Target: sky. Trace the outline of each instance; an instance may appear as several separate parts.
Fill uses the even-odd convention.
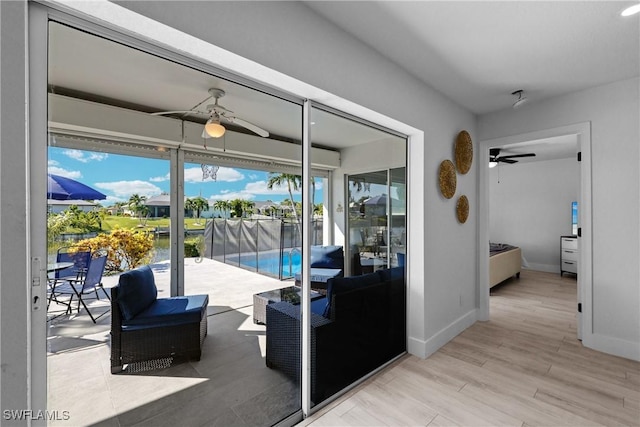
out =
[[[149,197],[169,192],[169,160],[165,160],[54,147],[49,147],[48,173],[64,176],[81,182],[107,195],[107,199],[99,202],[104,206],[110,206],[117,202],[127,202],[132,194]],[[276,187],[272,190],[267,189],[268,172],[226,167],[219,167],[216,182],[209,178],[203,181],[203,173],[200,164],[185,164],[185,195],[190,198],[201,196],[212,203],[218,200],[246,199],[253,201],[269,201],[280,202],[289,198],[286,185],[280,188]],[[321,179],[316,179],[316,188],[315,203],[322,203],[322,188]],[[294,193],[294,199],[300,202],[301,196],[299,191]]]

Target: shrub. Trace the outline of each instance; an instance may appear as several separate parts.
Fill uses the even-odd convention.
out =
[[[72,248],[90,248],[92,253],[103,252],[107,254],[107,262],[104,270],[111,273],[124,271],[128,269],[132,269],[144,264],[149,263],[153,254],[153,235],[136,230],[126,229],[116,227],[108,234],[102,233],[93,238],[81,240],[74,244]]]
[[[47,233],[48,243],[51,245],[56,239],[59,236],[70,227],[71,221],[70,215],[65,212],[58,214],[49,214],[47,218]]]
[[[185,239],[184,246],[184,257],[200,257],[204,255],[204,247],[203,249],[204,240],[201,236],[193,238]]]

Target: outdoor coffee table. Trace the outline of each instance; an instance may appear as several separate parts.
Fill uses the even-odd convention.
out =
[[[256,294],[254,294],[253,301],[253,313],[254,323],[266,324],[266,305],[276,302],[285,301],[295,305],[300,304],[301,292],[301,288],[296,286],[291,286],[285,288],[272,290]],[[324,296],[316,291],[310,290],[310,300],[313,301]]]

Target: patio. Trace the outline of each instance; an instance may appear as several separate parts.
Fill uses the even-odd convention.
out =
[[[141,373],[111,375],[109,354],[110,315],[105,315],[94,325],[85,311],[69,316],[62,316],[50,322],[47,341],[48,361],[48,410],[68,413],[67,420],[52,420],[49,425],[97,425],[112,426],[135,425],[271,425],[298,408],[298,389],[280,373],[265,367],[265,326],[253,323],[253,294],[268,290],[290,286],[292,281],[281,281],[208,259],[186,258],[185,263],[185,294],[209,294],[208,334],[203,346],[203,355],[201,361],[176,364],[168,368]],[[169,295],[169,263],[152,264],[160,298]],[[108,307],[108,300],[91,301],[90,309],[99,314]],[[105,289],[117,285],[118,276],[103,277]]]

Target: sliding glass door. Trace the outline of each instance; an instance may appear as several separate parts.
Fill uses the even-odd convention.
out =
[[[399,355],[406,351],[405,307],[406,303],[404,264],[406,234],[405,230],[406,202],[406,139],[390,133],[385,129],[349,117],[318,105],[311,113],[311,141],[316,146],[335,148],[340,156],[340,167],[335,169],[323,183],[327,185],[329,197],[324,199],[324,219],[329,222],[331,229],[326,230],[327,239],[322,246],[312,245],[310,265],[310,351],[309,358],[311,407],[319,405],[366,377]],[[340,265],[335,265],[336,253],[340,254]],[[311,157],[311,164],[321,161],[316,157]]]
[[[84,330],[82,309],[59,319],[59,328],[74,334],[72,339],[57,342],[50,336],[50,349],[63,349],[50,355],[52,371],[64,372],[65,378],[50,376],[50,408],[69,408],[75,422],[230,424],[270,425],[290,416],[298,418],[372,372],[405,350],[405,303],[404,256],[406,139],[373,125],[231,76],[137,40],[132,50],[123,34],[110,39],[108,29],[93,36],[87,23],[80,32],[66,21],[49,23],[49,73],[49,132],[59,137],[50,151],[50,171],[61,165],[58,150],[80,150],[67,156],[77,162],[100,162],[96,152],[127,160],[126,170],[115,164],[104,177],[89,181],[106,195],[98,209],[107,219],[124,224],[154,241],[150,260],[161,298],[196,293],[209,295],[208,330],[200,359],[139,373],[125,372],[114,375],[100,369],[109,359],[109,315]],[[73,393],[58,393],[66,384],[84,382],[90,376],[92,393],[108,404],[89,412],[90,401]],[[367,291],[341,292],[369,273],[377,276]],[[223,135],[213,136],[205,131],[210,123],[224,127]],[[118,272],[105,275],[105,288],[118,285]],[[131,393],[145,382],[145,393]],[[98,172],[89,166],[83,176]]]

